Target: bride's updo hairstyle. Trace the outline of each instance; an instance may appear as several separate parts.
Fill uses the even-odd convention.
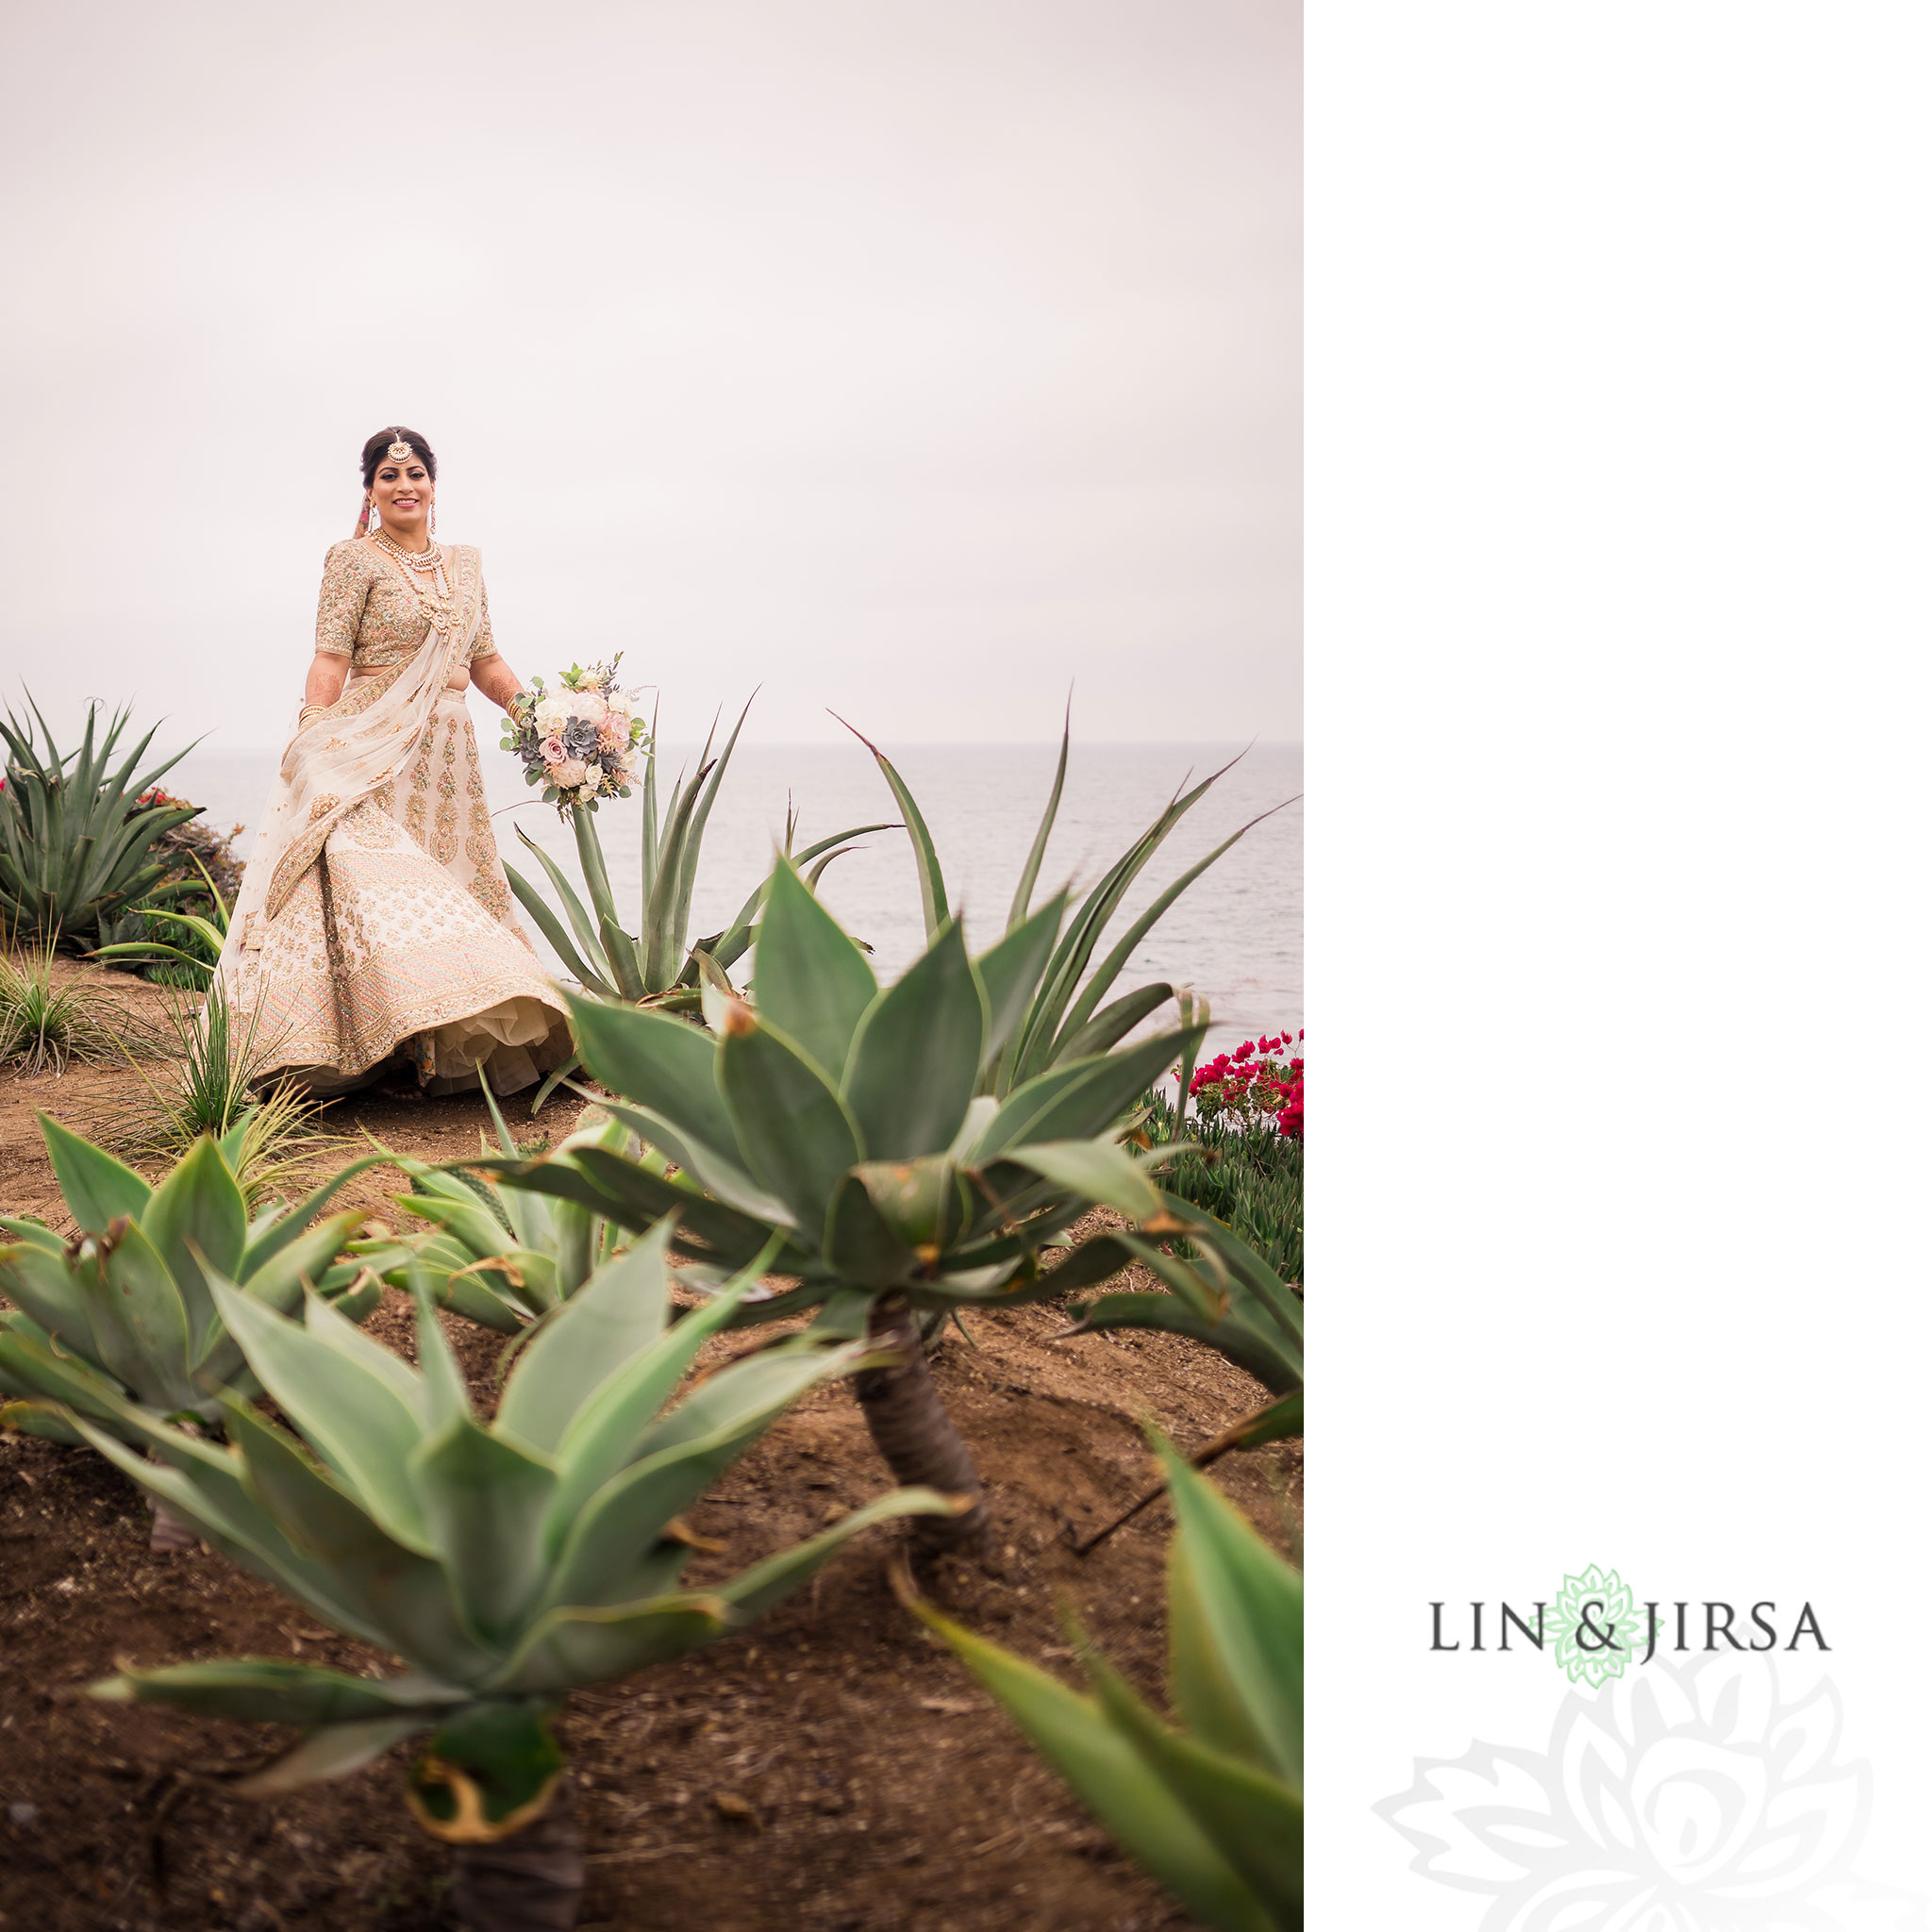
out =
[[[409,444],[414,457],[422,461],[433,483],[437,477],[437,461],[432,448],[418,431],[392,425],[372,435],[364,444],[361,455],[362,486],[366,491],[372,485],[377,469],[388,458],[389,445],[398,441]]]

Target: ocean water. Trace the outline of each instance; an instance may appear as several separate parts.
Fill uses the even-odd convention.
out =
[[[1192,986],[1212,1008],[1211,1050],[1303,1024],[1302,806],[1292,802],[1257,824],[1181,895],[1135,952],[1113,993],[1156,979]],[[1075,743],[1035,899],[1064,883],[1089,888],[1187,781],[1238,759],[1172,832],[1134,886],[1099,955],[1166,886],[1241,825],[1300,792],[1299,745],[1241,745]],[[976,952],[998,938],[1051,786],[1058,745],[1000,743],[884,746],[919,803],[939,852],[950,898]],[[893,799],[870,754],[853,744],[741,744],[733,756],[707,830],[692,912],[693,937],[724,926],[766,870],[783,835],[789,799],[799,814],[799,848],[844,828],[898,818]],[[897,829],[870,833],[825,872],[820,895],[850,931],[869,943],[881,980],[895,976],[924,943],[917,878],[908,834]],[[474,705],[500,849],[507,862],[552,897],[541,867],[515,836],[524,831],[576,880],[575,840],[498,745],[497,713]],[[192,752],[163,782],[206,808],[209,822],[255,826],[277,759],[273,752],[224,752],[212,741]],[[621,918],[635,932],[641,916],[641,809],[638,797],[603,805],[596,818]],[[678,771],[694,767],[699,746],[669,743],[660,748],[660,805]],[[541,955],[562,971],[540,934],[530,930]],[[1174,1024],[1171,1005],[1149,1024]]]

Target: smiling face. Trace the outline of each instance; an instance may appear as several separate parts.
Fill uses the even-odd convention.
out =
[[[425,529],[435,487],[425,465],[416,456],[398,461],[386,458],[377,466],[369,490],[384,527],[394,537],[419,538]]]

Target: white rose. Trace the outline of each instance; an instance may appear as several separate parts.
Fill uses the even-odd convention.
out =
[[[559,731],[570,716],[568,702],[561,697],[553,695],[544,697],[538,705],[535,716],[539,729],[547,735]]]
[[[601,782],[603,775],[603,767],[598,761],[591,760],[584,765],[584,783],[594,789]]]
[[[579,791],[578,795],[579,801],[587,804],[594,801],[597,796],[597,786],[593,783],[586,783]]]
[[[614,692],[607,702],[606,708],[609,715],[627,724],[632,714],[632,701],[625,693]]]
[[[595,692],[573,692],[570,701],[570,712],[575,719],[595,725],[601,725],[606,713],[604,702]]]

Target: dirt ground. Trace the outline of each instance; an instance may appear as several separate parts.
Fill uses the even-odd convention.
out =
[[[894,1531],[881,1525],[753,1628],[668,1667],[573,1695],[562,1735],[577,1772],[590,1877],[580,1925],[590,1932],[700,1924],[720,1932],[791,1926],[816,1932],[1147,1932],[1191,1923],[1088,1817],[964,1671],[891,1597],[882,1566]],[[252,1653],[380,1670],[388,1661],[313,1624],[306,1611],[210,1552],[151,1557],[142,1499],[94,1454],[0,1436],[0,1926],[7,1932],[408,1932],[443,1924],[447,1856],[406,1817],[397,1752],[355,1774],[270,1802],[242,1801],[223,1787],[281,1748],[286,1733],[85,1699],[79,1688],[115,1667]],[[960,1621],[1071,1676],[1058,1605],[1070,1605],[1144,1693],[1161,1695],[1166,1509],[1158,1505],[1083,1560],[1070,1544],[1141,1492],[1149,1464],[1138,1420],[1150,1415],[1185,1445],[1204,1440],[1261,1399],[1259,1388],[1212,1352],[1158,1334],[1054,1340],[1065,1318],[1046,1305],[968,1317],[974,1347],[953,1336],[934,1362],[944,1398],[974,1448],[997,1512],[991,1570],[948,1562],[926,1586]],[[724,1547],[692,1566],[693,1582],[737,1571],[890,1487],[847,1390],[835,1385],[801,1402],[688,1516],[693,1530]],[[63,1220],[34,1120],[36,1108],[77,1124],[126,1074],[75,1068],[60,1078],[0,1075],[0,1208]],[[409,1103],[360,1098],[335,1109],[337,1131],[371,1133],[423,1158],[474,1153],[487,1118],[479,1097]],[[1275,1540],[1299,1513],[1299,1444],[1222,1461],[1216,1478]],[[486,1410],[500,1338],[444,1316]],[[548,1107],[518,1134],[562,1136],[580,1103],[567,1094]],[[407,1354],[410,1321],[392,1293],[371,1328]],[[345,1198],[376,1210],[392,1177],[377,1170]],[[110,982],[131,1006],[148,995],[118,974]]]

